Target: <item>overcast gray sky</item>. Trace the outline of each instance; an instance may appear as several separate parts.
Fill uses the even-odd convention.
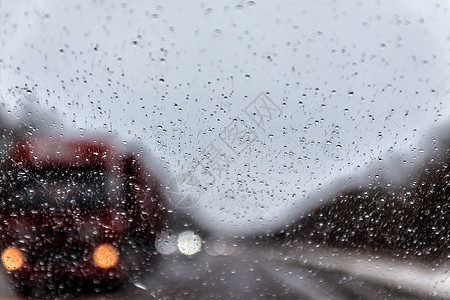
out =
[[[56,1],[0,2],[0,98],[12,122],[18,122],[29,112],[48,118],[47,124],[62,130],[109,131],[121,141],[141,141],[170,177],[192,171],[207,190],[198,194],[198,200],[188,209],[214,229],[238,233],[274,228],[315,204],[324,196],[324,188],[345,182],[350,174],[362,174],[369,164],[382,158],[387,161],[398,153],[410,152],[408,166],[427,152],[416,145],[435,127],[449,120],[450,106],[448,99],[450,18],[446,1],[434,3],[422,1],[322,1],[241,1],[225,3],[221,1],[135,1],[129,4],[105,1],[89,4],[83,1],[60,2]],[[27,85],[40,102],[31,106],[10,90]],[[393,171],[378,162],[386,177]],[[245,141],[232,139],[235,129]],[[269,98],[256,98],[263,92]]]

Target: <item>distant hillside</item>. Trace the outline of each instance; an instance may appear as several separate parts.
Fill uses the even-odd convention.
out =
[[[319,244],[324,246],[356,250],[364,252],[376,252],[389,253],[399,257],[411,257],[422,258],[426,261],[446,261],[450,248],[450,150],[447,148],[435,157],[430,159],[417,174],[404,174],[408,179],[401,187],[378,181],[371,182],[364,186],[340,193],[312,212],[304,216],[295,224],[272,237],[269,242],[273,244],[273,237],[277,243],[293,247],[307,243]]]

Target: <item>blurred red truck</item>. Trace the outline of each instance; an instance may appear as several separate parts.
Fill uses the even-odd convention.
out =
[[[37,287],[44,287],[49,290],[84,289],[83,285],[105,288],[112,288],[131,278],[145,273],[151,269],[155,262],[154,237],[168,225],[167,202],[164,189],[153,170],[147,168],[139,151],[115,145],[108,139],[78,136],[64,137],[47,133],[39,133],[22,138],[14,145],[1,175],[0,232],[0,249],[3,268],[17,290],[23,293],[29,293]]]

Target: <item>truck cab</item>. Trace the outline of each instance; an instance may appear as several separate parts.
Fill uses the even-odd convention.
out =
[[[153,266],[157,254],[154,250],[154,239],[156,234],[168,226],[167,203],[164,189],[154,171],[146,165],[138,151],[116,145],[108,139],[99,137],[65,136],[40,133],[21,138],[13,146],[1,178],[0,225],[0,247],[3,269],[19,291],[31,291],[35,286],[44,285],[52,289],[76,289],[80,283],[105,287],[115,287],[130,278],[146,272]]]

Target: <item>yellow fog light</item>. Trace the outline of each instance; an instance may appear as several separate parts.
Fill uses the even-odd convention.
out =
[[[118,263],[119,259],[119,254],[117,248],[110,244],[105,243],[107,244],[102,244],[96,247],[96,248],[93,255],[93,259],[95,263],[98,267],[106,269],[114,266]]]
[[[4,266],[7,270],[12,271],[20,269],[23,265],[25,261],[25,258],[22,252],[22,251],[17,248],[11,246],[3,251],[1,258],[2,258],[2,262]]]

